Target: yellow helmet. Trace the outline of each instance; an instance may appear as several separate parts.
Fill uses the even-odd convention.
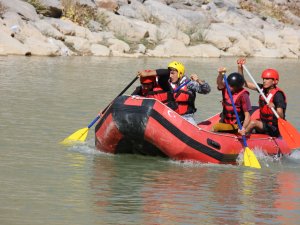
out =
[[[171,69],[172,69],[172,68],[177,70],[178,74],[178,78],[180,78],[184,75],[185,69],[184,65],[181,63],[177,61],[172,61],[174,62],[169,63],[168,68]]]

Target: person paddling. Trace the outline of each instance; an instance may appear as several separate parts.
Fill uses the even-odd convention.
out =
[[[228,83],[230,88],[234,103],[236,107],[237,112],[242,125],[242,130],[238,129],[237,119],[227,90],[223,78],[226,72],[226,68],[222,67],[218,69],[217,86],[218,90],[222,91],[222,102],[223,110],[221,114],[221,118],[219,123],[215,123],[212,130],[216,132],[223,132],[238,133],[243,134],[250,121],[250,112],[252,108],[249,96],[249,92],[243,88],[245,80],[241,74],[235,72],[230,74],[227,78]]]
[[[146,70],[138,71],[138,76],[145,77],[154,75],[158,77],[158,83],[164,90],[164,87],[171,87],[174,93],[175,102],[178,104],[178,110],[174,110],[179,114],[185,119],[195,125],[197,124],[194,118],[194,114],[197,110],[195,106],[196,93],[204,94],[208,94],[211,90],[210,85],[203,80],[199,79],[197,74],[192,74],[189,79],[185,74],[185,68],[183,64],[177,61],[174,61],[168,64],[168,69]]]
[[[280,135],[278,125],[278,120],[270,108],[274,108],[280,118],[285,119],[285,114],[287,106],[286,96],[283,90],[278,87],[277,85],[279,81],[279,74],[277,70],[270,68],[264,70],[261,75],[262,80],[263,78],[263,83],[258,84],[269,101],[269,105],[264,99],[263,96],[259,95],[259,106],[260,116],[259,120],[252,120],[245,128],[245,133],[251,133],[254,129],[258,133],[264,133],[274,137],[278,137]],[[247,61],[244,59],[237,59],[238,68],[239,72],[243,75],[243,66]],[[249,88],[249,89],[258,91],[255,84],[251,82],[247,81],[245,83],[245,87]]]

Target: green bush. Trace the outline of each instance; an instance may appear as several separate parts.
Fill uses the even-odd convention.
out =
[[[39,0],[26,0],[26,2],[27,2],[32,5],[33,5],[36,10],[37,13],[44,14],[45,10],[46,11],[48,10],[43,6]]]
[[[61,1],[63,8],[63,16],[80,25],[83,26],[88,25],[89,21],[93,20],[98,22],[105,26],[107,25],[108,21],[107,22],[107,17],[103,14],[98,12],[96,8],[93,8],[87,5],[82,5],[75,0],[63,0]]]

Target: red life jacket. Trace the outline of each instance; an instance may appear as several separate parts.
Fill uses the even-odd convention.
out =
[[[235,117],[234,109],[231,102],[230,97],[227,91],[227,89],[223,89],[222,92],[223,99],[222,103],[223,107],[223,117],[224,123],[231,124],[236,124],[237,122],[236,115]],[[244,112],[241,105],[240,104],[236,104],[238,101],[240,96],[244,93],[250,93],[245,89],[243,87],[243,89],[236,93],[234,93],[232,94],[233,100],[235,104],[237,112],[241,122],[243,122],[245,118],[244,113]]]
[[[187,85],[185,85],[179,90],[175,93],[174,94],[175,101],[178,105],[176,112],[181,115],[188,114],[190,114],[196,112],[195,103],[194,104],[196,95],[190,91],[188,91]],[[174,85],[173,90],[174,90],[178,87]]]
[[[269,108],[266,102],[262,96],[260,94],[259,98],[259,102],[260,112],[260,117],[261,121],[266,122],[266,123],[271,125],[276,126],[278,125],[278,120],[271,110],[271,108]],[[275,94],[278,92],[280,92],[284,95],[285,103],[287,103],[286,101],[286,97],[285,93],[279,88],[277,87],[275,88],[270,90],[266,96],[267,98],[271,95],[270,99],[269,100],[270,103],[273,103]],[[285,114],[284,117],[285,119]]]
[[[166,103],[172,100],[171,97],[172,99],[172,94],[169,92],[164,91],[160,86],[156,85],[151,92],[150,90],[145,97],[150,98],[154,98],[162,102],[162,103]]]

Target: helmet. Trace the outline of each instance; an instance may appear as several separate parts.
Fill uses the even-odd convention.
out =
[[[228,77],[227,80],[230,86],[238,89],[242,88],[245,82],[244,77],[240,74],[236,72],[235,73],[231,73]]]
[[[156,76],[149,76],[147,77],[140,77],[140,83],[143,84],[152,83],[156,82]]]
[[[277,71],[277,70],[269,68],[269,69],[264,70],[261,75],[261,78],[264,79],[273,79],[278,82],[279,80],[279,75]]]
[[[178,73],[178,78],[180,78],[184,75],[185,69],[184,65],[181,63],[177,61],[174,61],[170,63],[169,62],[168,69],[176,69]]]

